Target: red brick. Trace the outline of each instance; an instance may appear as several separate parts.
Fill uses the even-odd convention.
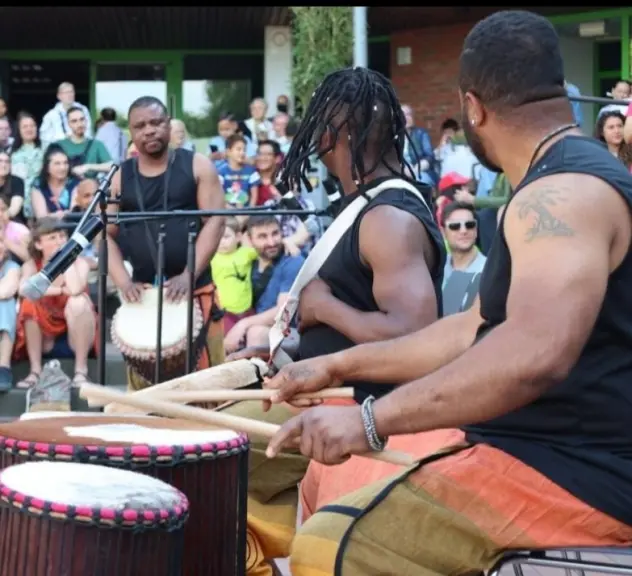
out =
[[[457,81],[458,73],[458,62],[464,39],[473,24],[467,24],[405,31],[391,34],[391,78],[401,102],[408,104],[414,109],[417,124],[429,130],[434,144],[437,144],[441,122],[450,116],[460,121],[460,110]],[[396,64],[397,47],[411,47],[411,65],[402,66]]]

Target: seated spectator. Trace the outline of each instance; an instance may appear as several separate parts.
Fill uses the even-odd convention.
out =
[[[292,141],[297,134],[299,125],[298,121],[291,117],[286,128],[286,143],[280,146],[282,154],[285,156],[288,152],[290,148]]]
[[[276,185],[278,170],[281,164],[282,156],[280,145],[276,142],[272,140],[261,140],[258,146],[255,166],[260,178],[257,199],[257,205],[263,205],[270,200],[275,201],[281,199],[281,193],[277,190]]]
[[[283,146],[287,145],[288,141],[286,133],[290,118],[287,113],[278,112],[274,117],[272,123],[272,137],[271,139],[279,144],[279,146]],[[261,140],[258,141],[261,143]],[[266,138],[262,139],[265,140]]]
[[[11,156],[5,152],[0,152],[0,196],[8,206],[8,213],[10,218],[21,223],[25,223],[24,217],[22,212],[25,192],[23,179],[12,174],[12,167]]]
[[[135,146],[133,142],[130,142],[128,146],[126,155],[126,159],[137,157],[139,156],[139,153]]]
[[[218,167],[226,161],[226,144],[229,138],[235,134],[241,133],[239,124],[234,115],[230,113],[221,114],[218,124],[218,135],[212,137],[209,142],[209,158],[214,161]],[[246,158],[256,158],[257,147],[250,138],[246,137]]]
[[[252,314],[253,295],[251,275],[252,271],[252,263],[257,260],[257,251],[250,246],[240,245],[242,233],[240,224],[235,217],[227,217],[225,229],[216,253],[211,262],[212,277],[218,291],[220,301],[225,312],[223,320],[226,335],[238,321]]]
[[[284,303],[292,285],[304,261],[303,256],[290,256],[285,252],[279,223],[273,215],[252,216],[248,222],[248,234],[251,245],[257,251],[257,259],[252,266],[252,282],[254,315],[239,320],[226,335],[224,342],[226,353],[232,353],[244,347],[267,346],[269,333],[280,305]],[[289,346],[298,339],[298,333],[294,329],[292,335],[286,339],[285,344]]]
[[[425,129],[415,125],[414,114],[412,108],[403,104],[401,108],[406,120],[406,127],[408,135],[404,143],[404,158],[412,168],[416,179],[430,186],[435,186],[437,182],[437,175],[435,171],[435,163],[434,154],[429,134]]]
[[[631,92],[630,85],[626,80],[620,79],[616,81],[611,90],[607,95],[611,97],[615,100],[624,101],[629,101]],[[624,118],[627,111],[628,105],[614,104],[609,104],[602,107],[599,111],[597,118],[598,121],[603,113],[614,111],[619,112]]]
[[[71,209],[73,205],[74,195],[78,180],[71,176],[69,158],[65,152],[56,144],[51,144],[46,151],[43,162],[42,170],[34,185],[31,195],[33,213],[36,219],[52,216],[59,219],[63,218]]]
[[[182,148],[190,151],[195,152],[195,146],[190,139],[185,125],[183,121],[178,119],[171,119],[170,123],[171,131],[170,148]]]
[[[451,139],[452,152],[442,159],[440,177],[442,178],[451,172],[455,172],[471,179],[475,176],[475,168],[480,165],[478,160],[471,150],[469,146],[462,130],[459,130]]]
[[[455,145],[453,143],[453,139],[460,128],[458,122],[452,118],[448,118],[441,124],[441,135],[439,143],[436,149],[435,147],[434,154],[438,170],[440,173],[443,160],[449,156],[454,150]]]
[[[38,134],[38,127],[34,116],[27,112],[20,112],[17,119],[18,133],[16,138],[15,149],[11,156],[12,164],[12,173],[17,176],[23,179],[25,191],[24,200],[24,205],[22,211],[24,216],[27,220],[33,217],[30,195],[35,181],[41,172],[43,164],[43,160],[44,154]]]
[[[581,127],[583,123],[583,115],[580,102],[575,100],[571,100],[570,102],[573,113],[574,118],[576,123]],[[581,92],[577,86],[565,80],[564,81],[564,86],[569,97],[577,96],[581,96]]]
[[[107,107],[101,110],[99,121],[97,121],[95,139],[100,140],[104,145],[113,161],[117,164],[123,162],[126,158],[127,144],[127,137],[121,128],[117,125],[116,120],[117,117],[116,112],[113,108]]]
[[[438,185],[438,196],[435,202],[436,208],[436,220],[441,225],[443,218],[443,212],[447,206],[456,201],[456,195],[460,192],[469,192],[469,187],[471,179],[461,174],[455,172],[451,172],[442,177]]]
[[[11,259],[4,240],[4,233],[0,230],[0,391],[4,392],[12,388],[13,380],[11,366],[11,358],[16,332],[16,321],[17,315],[16,300],[20,279],[20,266]]]
[[[88,279],[89,267],[84,258],[79,258],[49,287],[44,297],[38,300],[30,300],[23,297],[18,315],[16,340],[14,350],[14,359],[18,361],[28,358],[30,365],[29,375],[18,384],[18,388],[31,388],[38,383],[42,367],[42,356],[52,351],[57,339],[67,335],[68,343],[75,356],[75,371],[72,384],[79,385],[88,382],[88,357],[91,350],[96,350],[97,327],[97,317],[88,293]],[[25,263],[22,269],[22,281],[26,280],[41,270],[55,253],[67,240],[66,232],[60,229],[57,218],[48,217],[39,221],[34,228],[30,248],[31,260]]]
[[[444,288],[453,271],[457,270],[469,273],[482,272],[487,257],[480,253],[476,246],[477,234],[477,223],[474,210],[471,205],[455,202],[447,206],[443,211],[441,223],[449,252],[444,269],[443,284]]]
[[[632,145],[625,142],[623,138],[623,130],[625,121],[625,117],[618,111],[614,110],[603,112],[598,118],[595,129],[595,137],[606,145],[609,151],[623,163],[630,172],[632,166]]]
[[[218,175],[223,187],[227,206],[238,208],[257,205],[258,197],[258,188],[260,181],[260,177],[255,167],[246,162],[246,139],[239,134],[235,134],[227,140],[226,162],[217,168]],[[247,220],[246,216],[237,217],[242,225]]]
[[[12,260],[21,265],[29,259],[29,255],[28,248],[30,240],[30,232],[27,226],[23,224],[10,219],[7,205],[2,197],[0,197],[0,229],[3,235],[3,243]]]

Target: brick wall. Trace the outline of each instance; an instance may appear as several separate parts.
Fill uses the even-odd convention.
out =
[[[411,105],[415,112],[416,123],[430,131],[434,146],[438,143],[440,125],[445,118],[452,117],[460,121],[460,109],[457,88],[458,60],[464,39],[472,25],[467,25],[427,28],[396,33],[391,34],[391,78],[401,102]],[[396,63],[397,47],[411,47],[411,65],[401,66]]]

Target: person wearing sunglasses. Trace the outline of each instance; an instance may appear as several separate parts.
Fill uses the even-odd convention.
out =
[[[445,287],[447,281],[453,271],[457,270],[468,273],[477,273],[482,272],[487,258],[479,251],[476,245],[477,235],[477,223],[474,211],[470,204],[454,202],[445,207],[442,216],[442,225],[449,253],[444,270],[443,286]]]

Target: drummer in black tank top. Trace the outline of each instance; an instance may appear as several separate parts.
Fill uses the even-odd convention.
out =
[[[631,242],[632,178],[623,165],[598,142],[582,135],[575,123],[564,86],[563,68],[556,31],[546,19],[526,11],[497,12],[476,25],[467,37],[461,59],[460,89],[466,137],[483,166],[505,173],[515,193],[505,211],[483,273],[479,302],[466,312],[447,317],[413,335],[393,341],[368,344],[287,367],[269,384],[294,391],[314,390],[349,380],[410,383],[363,407],[315,407],[286,424],[268,446],[270,456],[300,435],[303,452],[326,463],[338,463],[350,454],[366,452],[389,436],[460,427],[467,441],[477,445],[458,455],[446,455],[437,474],[433,465],[395,480],[386,491],[365,489],[362,499],[370,503],[371,513],[360,514],[363,534],[373,534],[392,510],[403,515],[391,532],[408,533],[407,521],[441,531],[442,538],[454,544],[433,564],[436,550],[426,549],[424,533],[410,540],[414,549],[389,540],[382,543],[372,575],[388,572],[387,566],[419,567],[441,573],[485,570],[502,547],[550,547],[574,545],[630,545],[632,541],[632,430],[629,423],[632,406],[632,257]],[[351,527],[338,551],[336,575],[344,559],[345,574],[355,575],[356,562],[370,557],[366,542],[355,538]],[[305,543],[324,533],[326,517],[318,514],[307,522]],[[488,547],[491,555],[462,558],[468,565],[447,563],[467,550]],[[454,531],[447,522],[433,526],[430,518],[438,507],[454,517]],[[415,499],[391,487],[403,482],[419,487],[425,496]],[[303,566],[311,566],[306,547],[293,547]],[[413,450],[417,436],[407,436],[393,444]],[[342,499],[337,509],[355,504]],[[465,519],[477,530],[463,530]],[[327,572],[321,557],[314,565]]]
[[[113,180],[112,195],[118,198],[120,204],[110,206],[109,211],[130,212],[221,209],[224,205],[224,197],[214,166],[202,155],[181,149],[169,150],[170,128],[166,109],[160,101],[152,97],[143,97],[132,103],[128,114],[131,138],[139,152],[139,156],[125,161]],[[115,240],[119,233],[118,226],[109,226],[109,274],[127,302],[140,301],[144,286],[157,284],[157,241],[159,226],[164,224],[165,238],[164,243],[165,253],[164,270],[166,299],[175,302],[186,299],[189,289],[187,267],[187,238],[192,219],[174,218],[159,222],[136,222],[121,225],[125,246],[125,257],[132,264],[133,274],[131,278],[124,267],[121,252]],[[218,319],[210,273],[210,260],[214,254],[223,232],[223,218],[214,217],[194,220],[198,234],[196,245],[195,294],[199,298],[209,331],[213,322]],[[210,365],[212,352],[207,345],[198,367]]]

